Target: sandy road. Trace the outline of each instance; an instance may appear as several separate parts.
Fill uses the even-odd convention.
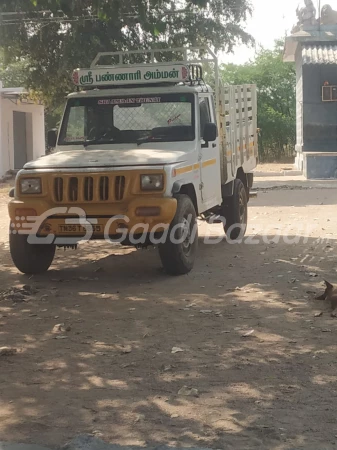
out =
[[[13,269],[8,253],[7,237],[6,196],[0,197],[0,291],[26,284],[37,290],[23,302],[4,297],[0,302],[0,346],[11,345],[19,349],[18,355],[0,358],[0,439],[56,446],[79,434],[92,433],[107,441],[122,444],[159,444],[234,449],[331,449],[337,442],[337,320],[330,317],[328,306],[312,299],[324,277],[337,283],[336,227],[337,223],[337,198],[335,189],[285,190],[261,191],[250,207],[249,244],[239,245],[204,245],[202,237],[207,231],[202,223],[199,256],[194,272],[187,276],[172,279],[163,273],[155,250],[138,251],[116,248],[105,244],[83,245],[77,253],[58,251],[55,264],[48,274],[29,279]],[[198,390],[198,396],[184,396],[177,393],[185,386]],[[212,237],[223,235],[220,226],[212,225]],[[172,347],[180,347],[183,351],[172,354]],[[63,323],[62,329],[54,330],[55,325]],[[293,235],[301,237],[294,243]],[[284,234],[290,235],[286,244]]]

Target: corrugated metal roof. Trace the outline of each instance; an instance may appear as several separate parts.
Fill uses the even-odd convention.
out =
[[[302,51],[302,56],[303,64],[337,64],[337,45],[304,45]]]

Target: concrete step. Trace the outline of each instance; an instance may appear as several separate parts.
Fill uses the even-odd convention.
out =
[[[275,172],[270,172],[256,171],[252,172],[254,173],[254,177],[260,178],[261,177],[265,178],[272,177],[281,177],[285,176],[289,177],[294,176],[298,176],[302,175],[302,172],[298,170],[283,170],[285,171]]]

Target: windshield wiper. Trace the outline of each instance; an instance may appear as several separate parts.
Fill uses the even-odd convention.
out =
[[[139,146],[145,143],[155,142],[159,141],[163,141],[163,137],[162,137],[146,136],[148,137],[138,139],[136,142],[137,144],[137,146]]]
[[[99,142],[95,139],[91,139],[93,140],[86,140],[83,142],[83,146],[85,147],[89,147],[87,146],[92,145],[97,143]]]
[[[90,145],[102,144],[106,144],[113,143],[113,139],[108,139],[104,140],[100,139],[94,139],[90,140],[87,140],[83,142],[83,145],[85,148],[89,146]]]

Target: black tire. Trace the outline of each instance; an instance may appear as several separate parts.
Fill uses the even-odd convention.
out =
[[[241,180],[237,179],[234,182],[234,189],[233,196],[227,199],[226,198],[226,203],[222,206],[223,215],[226,220],[224,226],[224,230],[229,240],[234,241],[239,240],[243,238],[246,232],[248,219],[248,211],[247,204],[248,204],[246,188],[245,187]]]
[[[246,191],[247,203],[251,202],[250,201],[250,190],[252,190],[248,187],[245,188]]]
[[[10,245],[10,251],[13,262],[20,272],[27,274],[37,274],[46,272],[52,263],[55,255],[55,245],[37,244],[29,244],[27,241],[27,235],[22,235],[10,233],[9,241]]]
[[[183,275],[189,273],[193,268],[196,256],[198,245],[198,233],[195,208],[192,201],[188,195],[177,195],[177,209],[176,214],[169,228],[166,241],[165,243],[159,245],[159,254],[164,268],[167,273],[171,275]],[[171,240],[171,235],[174,228],[174,237],[182,242],[174,243]],[[185,233],[188,233],[185,240],[183,240]]]

